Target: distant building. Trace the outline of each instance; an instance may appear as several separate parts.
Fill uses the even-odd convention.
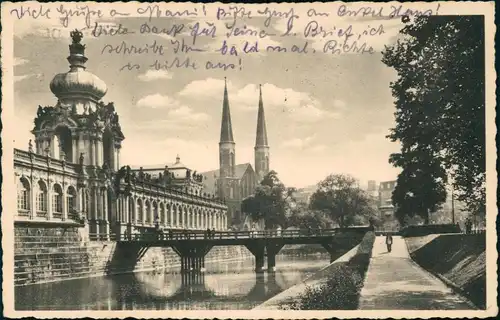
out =
[[[392,203],[392,195],[394,190],[396,186],[396,181],[384,181],[379,184],[378,197],[380,217],[384,230],[395,230],[397,227],[397,221],[394,215],[395,209]]]
[[[386,181],[380,183],[378,192],[379,194],[379,207],[392,206],[392,195],[396,185],[396,181]]]
[[[378,197],[377,182],[374,180],[369,180],[368,183],[367,190],[366,190],[369,196],[373,199],[377,199]],[[377,201],[378,203],[378,200]]]
[[[317,189],[317,186],[315,185],[311,185],[313,186],[308,186],[306,187],[297,189],[297,191],[294,195],[294,199],[295,198],[297,202],[301,202],[309,204],[311,197]]]

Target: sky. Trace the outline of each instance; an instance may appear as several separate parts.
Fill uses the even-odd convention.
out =
[[[302,187],[315,184],[332,172],[350,174],[362,182],[395,180],[399,171],[387,162],[389,155],[399,150],[399,145],[388,140],[386,136],[394,125],[394,102],[389,85],[397,78],[395,72],[381,62],[383,46],[395,43],[401,21],[384,21],[384,32],[367,40],[375,50],[374,54],[345,53],[338,55],[323,53],[324,39],[304,39],[303,33],[293,37],[272,36],[259,40],[260,49],[270,45],[290,46],[294,43],[303,44],[308,40],[308,49],[318,51],[313,54],[260,52],[227,58],[217,51],[224,38],[199,37],[195,46],[208,51],[175,55],[182,60],[187,57],[201,65],[206,61],[235,63],[235,70],[178,68],[158,71],[148,68],[156,59],[170,61],[175,57],[171,45],[172,35],[136,34],[94,37],[85,29],[82,43],[86,44],[87,71],[94,73],[107,84],[108,90],[103,102],[114,102],[125,138],[121,152],[121,164],[146,165],[172,163],[178,154],[183,163],[199,172],[218,169],[218,150],[224,81],[227,78],[237,163],[252,163],[256,132],[259,83],[262,89],[270,151],[270,166],[287,186]],[[74,19],[66,29],[53,19],[52,21],[19,21],[15,23],[14,52],[14,110],[16,118],[15,148],[27,149],[38,105],[53,106],[58,101],[48,87],[54,75],[69,71],[67,59],[70,41],[69,31],[75,27],[81,28],[85,22]],[[139,46],[155,42],[166,47],[164,57],[151,53],[140,55],[111,54],[102,49],[108,44],[115,46],[120,45],[122,41]],[[267,28],[263,19],[255,18],[250,21],[238,21],[239,25],[252,29],[279,34],[285,31],[286,19],[274,19]],[[340,21],[317,18],[325,29],[335,26],[337,30],[350,24],[359,31],[381,22],[350,18]],[[104,26],[122,25],[132,30],[138,30],[145,19],[129,17],[117,19],[108,18],[99,21]],[[155,18],[149,24],[165,27],[181,23],[193,25],[194,20]],[[244,41],[256,41],[254,36],[225,39],[239,48]],[[140,65],[140,70],[118,71],[128,62]],[[308,19],[296,19],[294,29],[303,30]],[[176,40],[193,41],[187,34],[177,35]],[[215,21],[218,32],[224,29],[223,21]],[[49,35],[46,29],[57,30]]]

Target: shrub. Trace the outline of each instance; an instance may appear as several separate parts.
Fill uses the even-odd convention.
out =
[[[367,232],[363,238],[356,254],[349,262],[335,264],[331,267],[330,274],[325,284],[315,288],[307,287],[305,292],[298,299],[286,308],[294,310],[353,310],[358,308],[359,295],[363,285],[364,276],[368,266],[372,251],[375,236],[374,232]],[[286,307],[282,306],[282,310]]]

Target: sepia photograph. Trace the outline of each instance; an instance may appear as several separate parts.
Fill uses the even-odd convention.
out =
[[[2,4],[2,171],[3,297],[6,317],[178,318],[261,318],[486,317],[498,314],[497,298],[495,97],[494,34],[494,2],[360,3],[167,3],[19,2]]]

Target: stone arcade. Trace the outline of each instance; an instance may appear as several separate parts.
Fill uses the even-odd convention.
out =
[[[39,107],[34,123],[34,146],[31,140],[28,151],[14,149],[14,163],[18,209],[15,218],[16,223],[29,226],[52,224],[61,225],[86,225],[84,233],[92,239],[109,240],[111,235],[142,233],[158,228],[202,230],[210,229],[223,230],[227,227],[227,205],[213,194],[202,192],[202,175],[192,173],[187,167],[166,168],[160,175],[152,176],[142,170],[134,170],[120,163],[120,151],[122,142],[125,138],[120,127],[119,117],[113,103],[105,103],[101,100],[107,92],[106,84],[95,75],[86,70],[85,46],[81,44],[82,33],[76,30],[71,33],[70,54],[68,58],[70,71],[55,76],[50,84],[50,89],[58,100],[55,106]]]

